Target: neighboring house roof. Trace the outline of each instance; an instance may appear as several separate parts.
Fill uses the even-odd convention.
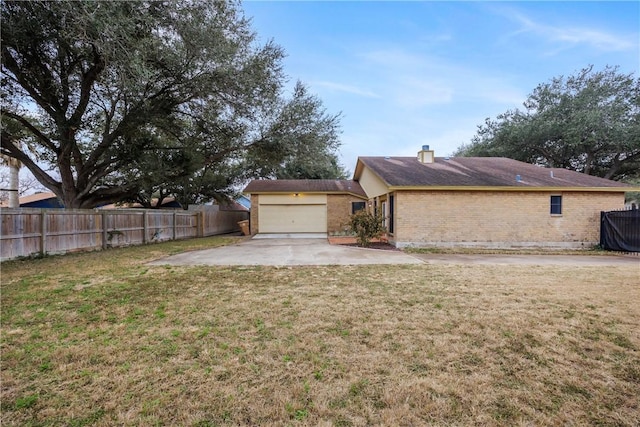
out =
[[[242,192],[251,194],[270,193],[334,193],[351,194],[359,197],[366,198],[366,194],[358,182],[351,180],[335,180],[313,179],[305,180],[252,180]]]
[[[238,195],[235,199],[236,202],[240,204],[245,208],[248,210],[251,208],[251,201],[249,197],[242,195]]]
[[[53,192],[42,192],[20,197],[19,200],[19,206],[27,208],[61,208],[65,207]],[[8,206],[8,202],[3,202],[0,206],[4,207]]]
[[[118,203],[99,206],[98,208],[103,209],[137,209],[144,208],[143,204],[137,203]],[[160,208],[182,208],[182,205],[176,201],[174,197],[165,197],[162,202]],[[151,206],[157,206],[158,200],[157,198],[151,198]]]
[[[422,163],[415,157],[359,157],[354,178],[359,180],[364,165],[368,168],[391,188],[400,187],[487,187],[542,188],[606,189],[625,191],[630,185],[560,168],[546,168],[506,158],[486,157],[463,157],[447,158],[437,157],[433,163]]]

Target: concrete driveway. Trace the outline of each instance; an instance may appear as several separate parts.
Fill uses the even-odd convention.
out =
[[[495,255],[473,254],[409,254],[399,251],[369,249],[329,244],[325,235],[259,235],[255,237],[232,245],[197,251],[186,252],[151,262],[150,265],[254,265],[277,266],[312,265],[361,265],[384,264],[454,264],[477,265],[541,265],[606,266],[626,266],[638,269],[640,278],[640,256],[544,255]]]
[[[197,251],[188,252],[161,259],[149,264],[154,265],[256,265],[279,266],[308,265],[360,265],[383,264],[424,264],[421,260],[411,255],[398,251],[368,249],[329,244],[325,236],[324,238],[284,238],[252,239],[244,241],[238,244]]]

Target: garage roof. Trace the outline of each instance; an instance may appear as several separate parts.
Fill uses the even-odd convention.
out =
[[[366,194],[358,182],[351,180],[330,180],[318,179],[296,180],[268,180],[254,180],[249,183],[243,192],[252,194],[269,193],[320,193],[343,194],[351,194],[359,197],[366,198]]]

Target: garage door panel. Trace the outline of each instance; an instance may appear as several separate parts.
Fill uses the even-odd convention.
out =
[[[259,205],[314,205],[327,204],[327,194],[303,194],[305,193],[296,195],[292,194],[286,195],[260,195],[259,200]]]
[[[259,229],[261,233],[327,233],[327,212],[326,205],[261,205],[259,213]]]

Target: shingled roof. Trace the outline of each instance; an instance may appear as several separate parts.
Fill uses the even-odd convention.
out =
[[[367,198],[366,194],[358,182],[351,180],[333,180],[311,179],[305,180],[252,180],[242,192],[251,194],[270,193],[335,193],[352,194],[360,197]]]
[[[359,160],[391,187],[420,187],[424,186],[453,187],[550,187],[573,188],[617,188],[632,187],[630,185],[560,168],[546,168],[506,158],[488,157],[462,157],[448,158],[436,157],[434,163],[421,163],[414,157],[359,157]]]

